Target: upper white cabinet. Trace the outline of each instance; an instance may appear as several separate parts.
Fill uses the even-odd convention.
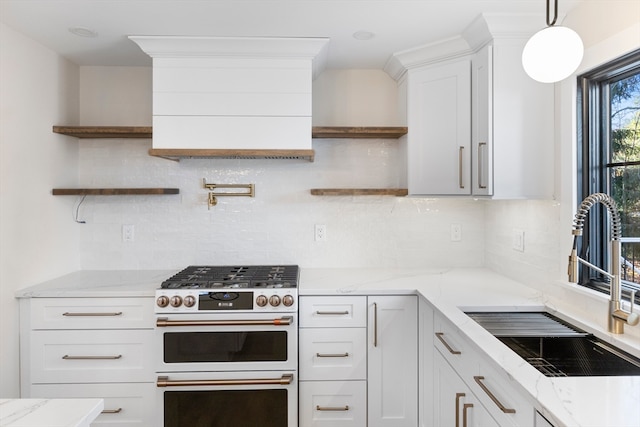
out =
[[[275,149],[288,150],[311,149],[311,135],[312,81],[314,71],[318,72],[322,57],[321,53],[329,39],[317,38],[260,38],[136,36],[131,38],[153,59],[153,149],[234,149],[238,150]]]
[[[397,54],[386,68],[387,72],[399,82],[401,103],[406,95],[408,134],[406,139],[408,195],[489,197],[500,199],[551,199],[554,192],[554,85],[538,83],[526,75],[521,64],[521,54],[527,39],[534,32],[529,21],[523,17],[482,15],[459,36]]]
[[[408,125],[409,131],[407,145],[408,190],[410,195],[471,195],[470,153],[471,133],[471,61],[466,59],[450,63],[409,70],[407,99],[408,107]]]
[[[538,83],[525,74],[521,64],[521,56],[526,39],[521,38],[495,39],[472,56],[472,153],[471,172],[474,195],[506,199],[528,198],[533,199],[547,199],[553,197],[554,177],[554,85]]]

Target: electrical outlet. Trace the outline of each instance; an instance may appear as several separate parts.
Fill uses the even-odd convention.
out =
[[[128,224],[126,224],[122,226],[122,241],[125,242],[133,242],[134,240],[134,236],[135,230],[134,225]]]
[[[516,251],[523,252],[524,252],[525,238],[525,234],[524,230],[519,229],[515,229],[513,230],[512,241],[512,249]]]
[[[459,224],[451,224],[450,229],[451,241],[454,242],[458,242],[462,240],[462,232],[461,225]]]
[[[327,239],[327,230],[326,225],[322,224],[316,224],[315,227],[315,241],[326,241]]]

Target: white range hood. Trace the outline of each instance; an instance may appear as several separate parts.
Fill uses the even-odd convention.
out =
[[[153,134],[151,154],[172,157],[207,157],[224,153],[229,157],[291,157],[311,151],[312,125],[312,79],[323,70],[329,40],[325,38],[269,38],[129,36],[153,61]]]

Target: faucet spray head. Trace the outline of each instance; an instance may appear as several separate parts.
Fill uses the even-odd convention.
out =
[[[569,257],[568,268],[568,281],[572,283],[577,283],[578,279],[578,265],[579,263],[577,257],[577,252],[575,248],[573,248]]]

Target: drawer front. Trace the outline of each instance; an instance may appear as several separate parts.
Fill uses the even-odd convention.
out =
[[[533,403],[530,404],[519,389],[519,387],[510,380],[507,374],[491,364],[481,360],[479,371],[481,373],[470,378],[465,378],[470,385],[470,387],[478,399],[493,417],[502,426],[517,426],[530,425],[535,415],[535,411],[533,407]]]
[[[366,306],[367,308],[366,296],[302,296],[299,298],[300,306],[300,327],[365,327],[367,319]]]
[[[116,330],[114,331],[34,331],[30,334],[32,338],[31,365],[31,383],[42,383],[141,382],[154,382],[153,330]]]
[[[40,384],[32,387],[32,398],[104,398],[104,410],[90,426],[95,427],[148,427],[154,424],[154,413],[155,383],[129,383],[125,384]]]
[[[154,311],[154,298],[32,298],[31,300],[30,315],[32,329],[116,329],[139,328],[153,328],[155,320]]]
[[[367,357],[366,338],[366,328],[308,328],[300,330],[299,364],[300,380],[343,380],[366,379],[367,369],[366,363]]]
[[[444,357],[451,365],[465,380],[474,375],[478,375],[479,369],[478,359],[468,340],[464,337],[452,323],[443,319],[439,316],[435,316],[434,323],[434,336],[433,338],[434,346]]]
[[[361,427],[367,425],[366,390],[366,381],[301,381],[299,386],[300,392],[300,427]]]

